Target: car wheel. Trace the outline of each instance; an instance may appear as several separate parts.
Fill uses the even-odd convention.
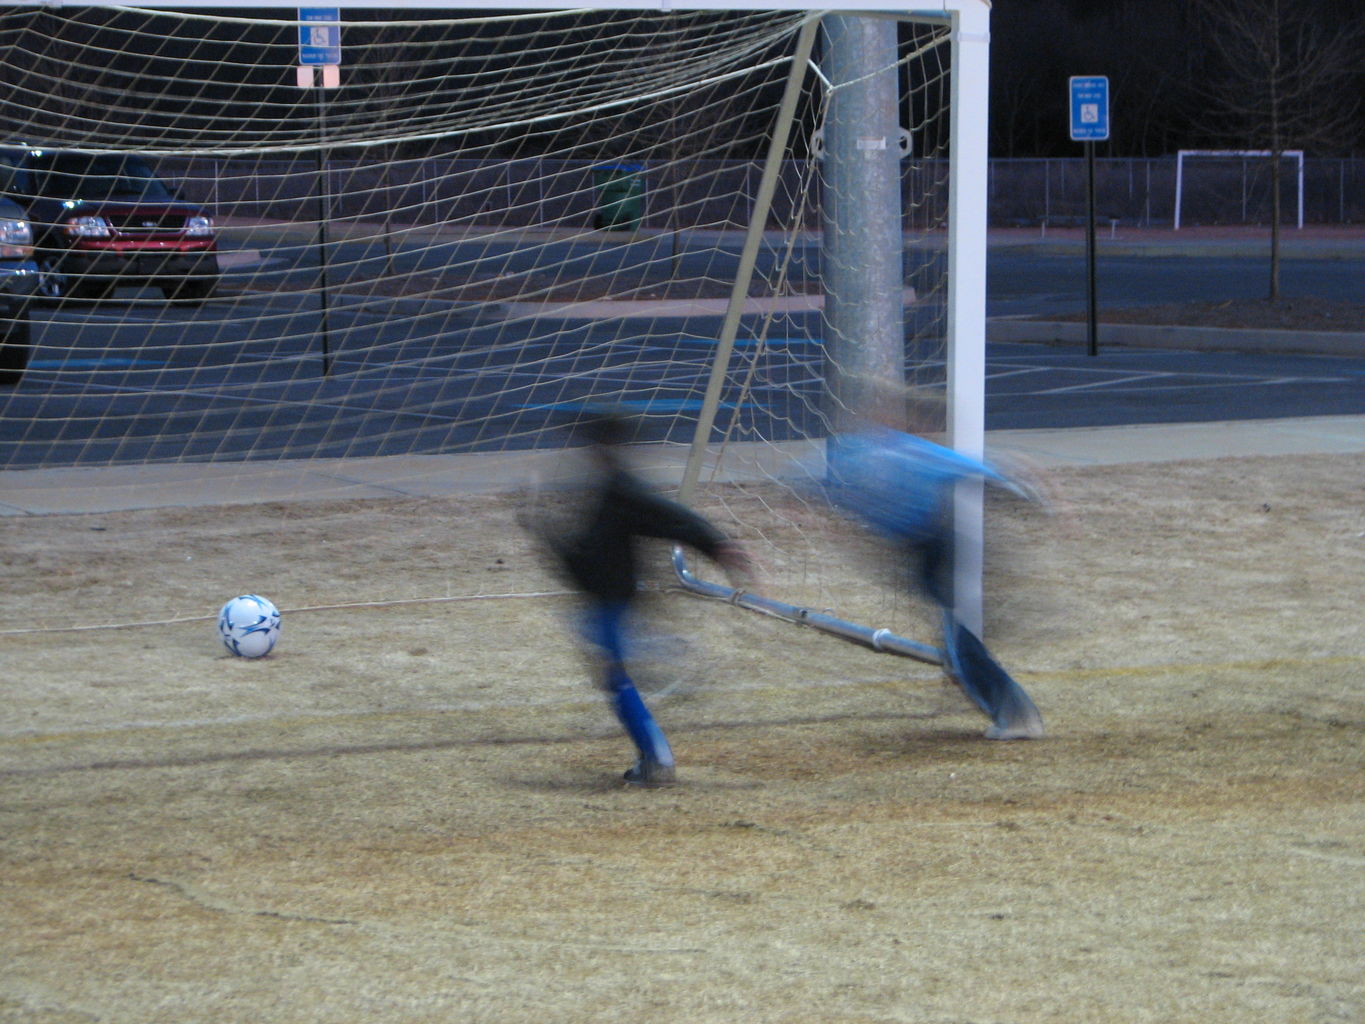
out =
[[[0,316],[0,386],[15,385],[19,383],[28,364],[31,352],[31,329],[27,308],[21,308],[9,316]]]
[[[39,260],[39,273],[37,291],[40,297],[59,304],[69,296],[69,280],[66,274],[60,270],[56,261],[50,257],[44,257]]]
[[[208,276],[195,276],[181,279],[161,285],[163,294],[168,300],[186,303],[200,303],[213,295],[217,284],[217,278]]]
[[[108,297],[113,291],[115,286],[113,280],[69,275],[60,266],[57,260],[46,256],[39,261],[39,271],[38,294],[50,302],[60,305],[72,300],[94,301]]]

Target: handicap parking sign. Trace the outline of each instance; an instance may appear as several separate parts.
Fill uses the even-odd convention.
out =
[[[1069,79],[1070,87],[1070,139],[1077,141],[1103,141],[1109,138],[1108,79],[1104,76],[1074,76]]]
[[[341,35],[340,12],[338,8],[299,8],[299,65],[317,66],[338,65],[341,61]]]

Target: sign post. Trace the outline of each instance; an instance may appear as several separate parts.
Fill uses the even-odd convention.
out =
[[[1087,168],[1087,226],[1086,243],[1087,271],[1087,353],[1092,356],[1098,353],[1096,285],[1095,201],[1095,169],[1094,142],[1109,139],[1109,111],[1108,78],[1104,76],[1074,76],[1069,79],[1070,91],[1070,136],[1072,140],[1084,142]]]
[[[331,375],[329,273],[327,243],[327,226],[330,218],[331,198],[327,164],[326,89],[339,87],[339,67],[341,60],[341,29],[339,8],[298,8],[299,32],[297,81],[300,88],[312,88],[316,86],[315,69],[322,68],[322,88],[318,90],[316,104],[319,142],[317,152],[318,192],[318,223],[316,241],[318,251],[319,271],[320,328],[322,351],[322,371],[324,378]]]

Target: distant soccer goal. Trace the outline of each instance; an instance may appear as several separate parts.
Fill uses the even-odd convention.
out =
[[[1182,227],[1182,212],[1189,208],[1192,196],[1196,206],[1201,193],[1211,193],[1218,196],[1222,208],[1226,208],[1230,190],[1240,191],[1241,223],[1247,223],[1256,220],[1255,209],[1266,205],[1271,186],[1267,178],[1273,152],[1265,150],[1181,150],[1177,153],[1173,223],[1173,230]],[[1280,153],[1280,161],[1291,161],[1295,168],[1294,183],[1297,229],[1304,227],[1304,155],[1302,150],[1285,150]],[[1203,164],[1193,182],[1187,181],[1186,168],[1191,160]]]
[[[7,194],[31,211],[40,287],[21,381],[0,391],[0,471],[171,465],[191,487],[195,468],[249,488],[264,463],[294,468],[389,459],[385,485],[400,494],[440,467],[491,465],[509,487],[552,473],[570,421],[587,406],[612,405],[638,417],[640,453],[662,482],[721,515],[767,550],[773,589],[800,606],[838,607],[843,600],[791,538],[816,546],[826,528],[809,497],[824,448],[869,376],[909,383],[943,412],[930,428],[973,455],[983,448],[986,3],[949,0],[924,11],[820,14],[788,9],[646,10],[591,6],[570,11],[340,7],[335,21],[252,7],[177,5],[178,9],[0,7],[6,82],[0,117]],[[980,504],[966,493],[961,513],[965,532],[979,531]]]

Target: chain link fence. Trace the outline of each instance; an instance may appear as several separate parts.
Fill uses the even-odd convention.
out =
[[[995,226],[1060,225],[1082,221],[1086,215],[1086,171],[1084,159],[992,160],[989,181],[990,222]],[[1241,156],[1186,158],[1183,174],[1180,219],[1181,225],[1258,225],[1270,223],[1272,216],[1272,177],[1269,159]],[[1176,158],[1096,159],[1096,215],[1101,220],[1142,227],[1173,225],[1176,196]],[[1340,225],[1365,222],[1365,159],[1305,159],[1303,169],[1303,220],[1305,224]],[[1281,173],[1281,220],[1291,226],[1298,221],[1297,163],[1286,158]]]
[[[330,220],[384,221],[419,226],[478,224],[483,211],[499,209],[501,223],[508,224],[508,209],[526,227],[591,227],[599,205],[592,162],[530,159],[501,162],[427,158],[368,164],[333,158],[327,165]],[[161,162],[161,172],[179,183],[185,197],[212,207],[222,217],[316,221],[319,172],[315,158],[302,156],[293,160],[202,159]],[[757,161],[699,161],[643,167],[643,228],[655,230],[744,227],[761,167]],[[988,179],[989,222],[993,227],[1064,226],[1082,223],[1086,215],[1086,163],[1083,159],[992,159]],[[1270,223],[1272,178],[1265,158],[1221,157],[1186,161],[1183,177],[1181,225],[1254,225]],[[1173,224],[1176,194],[1176,158],[1096,159],[1096,214],[1101,223],[1159,227]],[[1309,158],[1304,160],[1303,219],[1306,224],[1331,225],[1365,223],[1365,158]],[[909,160],[903,164],[908,228],[930,231],[946,217],[948,168],[945,161]],[[774,222],[785,222],[797,208],[810,228],[819,226],[819,196],[802,195],[808,175],[794,162],[785,169],[773,210]],[[1281,182],[1283,224],[1294,225],[1298,216],[1297,168],[1287,160]]]

